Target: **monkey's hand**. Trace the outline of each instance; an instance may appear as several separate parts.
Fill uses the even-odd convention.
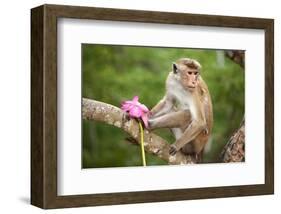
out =
[[[169,153],[171,155],[175,155],[178,151],[180,149],[177,148],[175,144],[173,144],[170,146]]]
[[[123,123],[130,120],[130,117],[128,113],[126,112],[123,113],[122,121]]]
[[[150,110],[147,114],[148,118],[151,118],[153,116],[153,112]]]

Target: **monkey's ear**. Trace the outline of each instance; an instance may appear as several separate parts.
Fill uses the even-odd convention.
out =
[[[177,64],[175,63],[173,63],[172,67],[173,65],[173,72],[175,75],[178,71]]]

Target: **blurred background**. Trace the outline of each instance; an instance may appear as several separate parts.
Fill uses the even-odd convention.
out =
[[[202,70],[201,74],[208,86],[212,99],[214,115],[214,123],[211,142],[206,147],[203,162],[208,163],[219,162],[219,155],[223,147],[227,142],[233,133],[238,127],[244,114],[244,75],[243,68],[236,63],[226,57],[223,50],[172,48],[138,47],[132,46],[99,45],[86,44],[82,44],[82,97],[89,98],[104,102],[120,107],[122,101],[131,100],[135,95],[139,95],[139,101],[144,104],[150,109],[162,98],[165,92],[165,81],[168,74],[172,67],[172,62],[184,57],[193,58],[199,61],[202,66]],[[142,166],[140,147],[129,143],[125,139],[128,135],[120,129],[100,122],[82,120],[82,168],[113,167],[138,166]],[[156,157],[146,153],[147,165],[165,165],[167,163]],[[154,131],[170,143],[174,143],[174,138],[168,129]]]

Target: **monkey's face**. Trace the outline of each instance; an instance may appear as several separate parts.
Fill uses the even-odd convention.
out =
[[[193,69],[187,68],[185,69],[180,71],[180,80],[183,87],[191,92],[195,90],[197,86],[199,81],[198,82],[199,73],[197,69]]]

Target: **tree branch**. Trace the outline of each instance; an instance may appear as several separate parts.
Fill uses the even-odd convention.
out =
[[[138,123],[135,119],[128,118],[126,114],[119,108],[109,104],[89,99],[83,97],[82,104],[82,116],[84,120],[93,120],[103,122],[117,127],[127,132],[138,144],[140,141],[140,135]],[[179,151],[174,155],[169,155],[169,150],[170,146],[168,142],[167,142],[159,136],[150,132],[146,129],[144,132],[144,147],[146,152],[153,154],[166,161],[170,164],[181,164],[196,163],[195,157],[185,155]]]

